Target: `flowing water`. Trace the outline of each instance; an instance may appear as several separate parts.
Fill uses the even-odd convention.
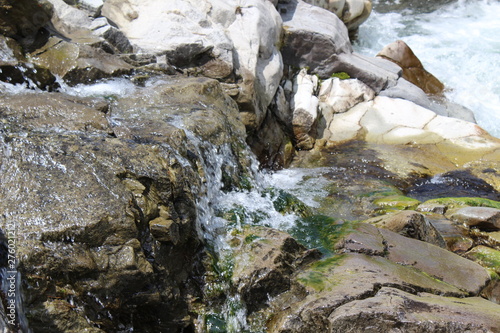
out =
[[[374,10],[369,19],[360,28],[358,41],[354,45],[356,51],[373,57],[386,45],[400,39],[407,43],[422,62],[425,68],[443,82],[449,91],[446,94],[449,99],[470,108],[475,114],[478,124],[497,137],[500,137],[500,0],[463,0],[450,4],[430,13],[408,10],[397,12],[385,12],[387,3],[394,3],[399,1],[374,0]],[[384,13],[378,12],[377,8],[383,9]]]

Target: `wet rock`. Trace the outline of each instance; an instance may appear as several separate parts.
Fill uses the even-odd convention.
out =
[[[294,94],[291,102],[291,106],[293,114],[292,119],[292,125],[296,147],[300,149],[309,149],[313,148],[315,140],[315,127],[317,123],[318,113],[318,99],[315,95],[318,85],[318,80],[316,76],[308,75],[306,70],[302,69],[295,79],[293,88]]]
[[[273,297],[290,289],[292,272],[301,266],[319,258],[320,254],[318,250],[308,250],[297,242],[287,233],[272,229],[261,227],[253,227],[245,230],[242,234],[237,237],[241,239],[240,245],[235,251],[235,265],[232,279],[247,307],[250,313],[260,309]]]
[[[395,330],[407,332],[423,332],[436,331],[449,333],[456,332],[496,332],[500,327],[497,317],[499,306],[478,297],[461,298],[447,297],[441,297],[425,293],[414,295],[398,289],[387,287],[383,287],[372,297],[362,300],[352,302],[338,308],[330,315],[329,320],[332,328],[331,332],[366,331],[368,327],[376,327],[376,331],[390,331]]]
[[[455,253],[461,254],[464,253],[474,246],[474,241],[471,237],[468,229],[462,225],[458,225],[452,221],[447,219],[444,219],[442,215],[435,216],[431,215],[432,216],[427,215],[427,218],[431,221],[433,225],[439,232],[445,241],[447,249]]]
[[[384,47],[383,50],[378,53],[377,56],[392,61],[400,66],[403,70],[402,77],[412,83],[421,88],[426,94],[442,94],[444,90],[444,86],[437,78],[427,71],[408,45],[402,41],[399,40]]]
[[[70,85],[75,85],[79,83],[89,83],[94,82],[100,79],[120,76],[131,73],[133,67],[116,56],[107,53],[102,50],[94,48],[88,45],[69,43],[53,36],[44,47],[32,53],[31,58],[34,63],[49,70],[62,78]]]
[[[500,304],[500,280],[492,280],[488,286],[484,289],[481,295],[492,302],[497,303],[495,304]]]
[[[51,93],[43,94],[29,93],[27,94],[4,96],[0,102],[0,117],[9,121],[10,126],[18,129],[47,132],[60,131],[76,131],[105,134],[111,131],[104,113],[88,104],[92,103],[92,99],[80,99],[58,93]]]
[[[451,215],[451,219],[459,223],[463,223],[471,227],[477,227],[483,230],[496,231],[500,230],[500,209],[491,208],[485,207],[466,207],[460,209]]]
[[[491,248],[486,246],[481,245],[471,249],[471,250],[464,254],[465,257],[476,262],[485,267],[489,269],[497,274],[500,274],[500,251]]]
[[[337,54],[346,53],[351,53],[352,50],[346,28],[340,19],[334,14],[321,8],[307,4],[302,1],[294,1],[288,3],[279,5],[278,8],[283,20],[284,34],[283,46],[281,50],[285,64],[301,68],[308,68],[310,72],[318,74],[322,79],[327,78],[336,71],[332,62]]]
[[[225,95],[217,81],[192,79],[161,82],[150,96],[144,93],[128,96],[131,103],[139,102],[142,97],[151,104],[126,104],[127,98],[118,99],[111,110],[111,126],[116,134],[110,136],[102,102],[91,99],[81,99],[60,94],[33,94],[28,97],[13,96],[3,100],[1,130],[1,166],[0,210],[6,214],[0,228],[13,222],[20,238],[17,251],[22,282],[28,292],[22,296],[30,328],[37,331],[56,330],[78,330],[99,326],[102,331],[111,331],[119,327],[140,328],[142,332],[181,331],[192,325],[187,299],[199,296],[200,286],[193,277],[199,274],[195,266],[201,250],[201,242],[196,225],[196,198],[206,194],[203,184],[210,171],[203,162],[215,148],[225,152],[226,166],[213,169],[226,173],[227,188],[234,187],[240,176],[239,171],[247,167],[249,153],[244,144],[244,125],[240,122],[235,102]],[[239,157],[229,154],[233,150]],[[103,125],[102,129],[91,127]],[[190,129],[190,138],[185,134]]]
[[[365,221],[367,223],[371,223],[377,227],[390,230],[404,236],[416,239],[433,244],[442,248],[446,248],[446,244],[445,241],[437,229],[423,215],[413,211],[403,211],[398,213],[385,215]]]

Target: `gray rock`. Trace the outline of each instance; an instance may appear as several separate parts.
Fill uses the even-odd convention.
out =
[[[328,78],[335,70],[333,62],[335,55],[343,53],[351,53],[352,49],[346,28],[339,18],[334,14],[324,9],[307,4],[300,0],[295,2],[295,0],[285,4],[281,4],[277,7],[283,19],[284,35],[283,45],[281,51],[283,58],[285,64],[301,68],[308,68],[310,72],[318,74],[322,78]]]
[[[441,110],[441,108],[437,107],[430,99],[425,92],[415,85],[411,83],[405,79],[401,77],[397,81],[396,85],[387,89],[381,91],[378,95],[394,98],[399,98],[408,100],[418,105],[436,112],[439,115],[445,115]],[[439,112],[435,111],[436,108]]]
[[[498,331],[500,327],[500,322],[497,317],[500,306],[478,297],[459,298],[447,297],[441,297],[425,293],[414,295],[391,287],[383,287],[372,297],[352,302],[338,308],[330,315],[329,320],[332,328],[330,332],[340,333],[345,332],[441,332],[445,333],[464,332],[480,332],[489,333]]]
[[[345,72],[349,74],[351,78],[355,78],[363,82],[376,92],[377,94],[383,90],[388,89],[396,85],[402,73],[402,69],[397,65],[387,60],[373,57],[369,57],[354,53],[345,53],[343,54],[335,55],[331,60],[331,70],[330,74],[334,72]]]
[[[466,207],[458,210],[451,215],[451,219],[455,221],[472,227],[476,227],[489,231],[500,231],[500,210],[498,209],[486,207]]]
[[[376,217],[364,222],[375,225],[377,227],[387,229],[400,234],[401,235],[433,244],[442,248],[446,248],[446,243],[445,241],[437,229],[421,214],[414,211],[405,211],[407,210],[396,213],[384,215],[379,217]]]

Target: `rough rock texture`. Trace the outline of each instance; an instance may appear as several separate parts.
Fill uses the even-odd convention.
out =
[[[399,40],[384,47],[383,50],[378,53],[377,56],[392,61],[400,66],[403,70],[402,77],[412,83],[421,88],[425,93],[432,94],[442,94],[444,90],[444,85],[434,76],[426,70],[420,61],[410,48],[405,42]]]
[[[467,207],[459,210],[454,213],[451,217],[453,220],[459,223],[463,223],[469,226],[475,226],[481,229],[492,231],[500,231],[500,209],[491,208],[485,207]]]
[[[244,126],[239,120],[236,105],[223,91],[217,82],[205,79],[179,79],[158,83],[152,97],[141,91],[114,102],[109,115],[105,117],[108,106],[103,100],[85,99],[56,94],[22,96],[28,105],[15,98],[3,100],[1,130],[1,169],[0,210],[5,214],[1,228],[10,223],[15,223],[18,237],[17,257],[24,291],[24,309],[31,329],[38,332],[70,331],[109,332],[119,328],[147,332],[191,330],[192,325],[187,298],[199,295],[200,284],[191,278],[203,274],[198,267],[201,247],[200,228],[197,224],[197,198],[207,194],[203,179],[207,179],[210,166],[203,162],[215,148],[226,152],[227,168],[214,166],[216,172],[225,172],[225,184],[229,188],[236,186],[242,169],[246,168],[248,152],[243,144]],[[205,143],[198,148],[201,139]]]
[[[293,0],[288,3],[279,5],[278,9],[282,17],[284,31],[283,44],[281,51],[283,58],[285,64],[301,68],[307,67],[310,72],[318,74],[322,78],[328,78],[335,70],[332,62],[337,54],[348,53],[352,53],[352,47],[350,43],[346,28],[337,16],[330,12],[321,8],[307,4],[302,1]]]
[[[294,80],[293,91],[294,93],[291,101],[292,117],[292,126],[296,147],[300,149],[309,149],[313,148],[315,140],[314,138],[318,115],[318,99],[316,96],[316,91],[318,87],[318,80],[316,76],[307,74],[307,70],[303,69],[299,73]]]
[[[308,250],[294,239],[287,233],[273,229],[261,227],[246,228],[238,238],[239,245],[235,250],[235,265],[232,278],[233,282],[246,305],[249,313],[259,310],[272,298],[290,289],[290,277],[295,270],[321,256],[320,252],[316,250]]]
[[[498,317],[499,307],[479,297],[462,298],[440,297],[431,294],[423,293],[415,295],[393,288],[383,287],[373,297],[363,300],[355,301],[336,309],[329,318],[331,326],[330,332],[347,332],[352,331],[375,332],[387,331],[416,332],[441,332],[445,333],[462,332],[497,332],[500,328]]]
[[[448,327],[448,333],[454,328],[468,327],[481,329],[485,332],[494,331],[498,324],[497,317],[498,305],[475,297],[463,298],[464,303],[456,303],[456,297],[463,297],[469,295],[477,295],[489,279],[488,274],[479,265],[432,245],[411,239],[365,224],[360,224],[340,239],[337,247],[346,253],[318,261],[300,271],[296,277],[293,286],[296,294],[287,293],[275,298],[271,304],[273,310],[276,314],[268,324],[269,332],[343,331],[351,327],[367,329],[367,322],[362,318],[373,318],[372,312],[378,312],[375,316],[382,321],[373,328],[378,331],[379,327],[396,327],[402,322],[405,327],[416,329],[428,327]],[[406,298],[416,300],[426,296],[426,302],[412,304],[424,304],[422,309],[430,309],[433,303],[441,304],[443,318],[449,318],[443,323],[433,323],[434,313],[408,310],[408,314],[401,322],[398,316],[391,315],[393,308],[363,306],[364,303],[381,302],[380,297],[386,287],[395,288],[394,293]],[[477,319],[472,304],[480,304],[482,316],[481,320]],[[461,313],[460,323],[453,317],[448,317],[446,311],[450,314],[457,312]],[[444,267],[437,278],[437,267]],[[357,283],[351,283],[354,275]],[[353,321],[353,316],[359,319]],[[428,295],[421,292],[435,294]]]
[[[446,244],[439,232],[423,215],[414,211],[403,211],[398,213],[385,215],[365,221],[367,223],[371,223],[377,227],[390,230],[404,236],[416,239],[433,244],[446,249]]]
[[[107,53],[100,49],[94,48],[88,45],[67,42],[56,37],[52,37],[46,45],[31,54],[31,60],[38,65],[48,69],[53,73],[61,77],[70,85],[75,85],[79,83],[90,83],[105,78],[120,76],[131,73],[133,67],[127,63],[115,56]]]

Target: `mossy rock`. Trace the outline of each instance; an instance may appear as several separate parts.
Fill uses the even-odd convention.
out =
[[[475,197],[455,197],[457,198],[450,197],[442,198],[432,199],[424,202],[424,204],[438,204],[445,205],[448,209],[459,208],[467,206],[476,207],[487,207],[500,209],[500,202],[488,199]]]
[[[301,217],[307,217],[313,214],[311,209],[299,199],[295,196],[281,189],[271,188],[264,191],[263,195],[270,195],[275,209],[282,214],[289,214],[294,213]]]
[[[415,209],[421,202],[415,199],[407,197],[403,195],[391,195],[375,200],[372,202],[380,208],[379,212],[385,212],[399,210]]]
[[[236,205],[232,208],[227,210],[220,210],[216,212],[216,216],[224,219],[228,222],[229,226],[236,226],[248,224],[258,224],[264,220],[270,217],[267,213],[261,210],[254,211],[250,211],[242,205]]]
[[[292,236],[305,246],[309,248],[316,248],[326,255],[332,255],[335,249],[335,245],[342,236],[352,231],[356,223],[349,221],[345,222],[325,215],[313,215],[308,217],[302,218],[297,221],[295,227],[289,231]]]
[[[313,264],[304,272],[298,277],[298,281],[308,287],[310,287],[317,291],[321,291],[325,289],[328,285],[335,285],[335,279],[337,278],[332,276],[331,272],[333,268],[340,265],[345,255],[340,254],[338,255],[334,255],[316,262]]]
[[[474,248],[465,254],[465,258],[466,257],[478,263],[482,266],[486,268],[490,271],[494,271],[495,273],[500,274],[500,251],[493,249],[489,247],[480,245]]]

